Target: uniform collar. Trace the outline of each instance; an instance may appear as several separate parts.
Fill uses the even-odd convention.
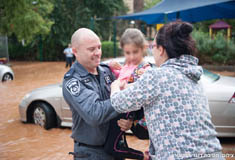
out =
[[[74,68],[80,76],[84,77],[90,74],[92,73],[90,73],[77,61],[75,61],[75,62],[74,66],[75,64]],[[98,66],[97,69],[99,74],[103,73],[102,74],[104,73],[102,72],[106,72],[105,71],[101,66]]]
[[[77,61],[75,61],[74,66],[75,71],[76,70],[79,75],[83,77],[88,75],[90,73]]]

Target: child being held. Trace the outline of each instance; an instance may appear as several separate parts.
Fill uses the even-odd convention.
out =
[[[109,66],[117,78],[129,84],[135,82],[150,66],[150,64],[145,62],[144,59],[146,44],[147,43],[141,31],[133,28],[128,28],[123,34],[120,40],[120,45],[123,50],[125,58],[125,62],[123,66],[118,63],[119,62],[111,61],[109,64]],[[122,160],[126,158],[132,159],[147,160],[148,158],[148,154],[128,147],[128,145],[126,141],[125,132],[121,130],[117,123],[118,121],[119,125],[122,121],[118,119],[130,119],[134,121],[134,125],[132,125],[131,129],[134,135],[141,139],[148,139],[148,133],[146,125],[144,118],[143,109],[138,111],[121,114],[116,118],[111,121],[108,136],[105,145],[105,151],[115,157],[115,160]]]

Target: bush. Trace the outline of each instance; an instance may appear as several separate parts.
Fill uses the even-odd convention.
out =
[[[212,45],[211,45],[213,42],[210,38],[208,34],[200,31],[196,31],[198,32],[193,32],[193,36],[196,41],[196,45],[199,52],[199,53],[203,53],[209,55],[211,54],[212,49]]]
[[[227,64],[230,65],[234,65],[235,63],[235,41],[229,41],[227,45],[227,51],[228,57]]]
[[[216,36],[212,40],[209,36],[209,33],[206,33],[199,30],[195,30],[192,35],[193,37],[196,41],[196,45],[198,52],[197,57],[199,58],[200,62],[200,64],[234,64],[235,62],[235,45],[234,41],[227,41],[227,40],[222,32],[218,32]]]
[[[215,50],[214,56],[213,54],[212,56],[212,60],[217,63],[224,64],[228,61],[229,56],[227,50],[228,52],[227,43],[228,43],[226,39],[224,37],[222,33],[218,33],[215,37],[214,40],[213,47]]]
[[[103,41],[102,44],[102,58],[105,58],[114,57],[114,45],[112,41]],[[116,56],[120,56],[121,50],[118,46],[118,44],[116,44]]]
[[[23,46],[19,43],[13,43],[15,44],[9,43],[8,46],[9,52],[9,56],[10,60],[36,60],[37,52],[37,51],[36,47],[33,47],[29,45],[27,46]]]

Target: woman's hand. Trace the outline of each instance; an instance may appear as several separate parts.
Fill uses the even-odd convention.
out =
[[[120,81],[122,80],[118,79],[114,81],[111,85],[111,95],[125,88],[126,84],[126,82],[124,81]]]
[[[133,85],[133,83],[129,83],[125,85],[124,88],[124,89],[128,88]]]
[[[129,119],[121,119],[117,121],[119,128],[120,126],[121,131],[126,131],[130,129],[132,127],[133,121]]]

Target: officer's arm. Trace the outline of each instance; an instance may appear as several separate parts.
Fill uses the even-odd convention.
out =
[[[92,126],[96,126],[104,123],[107,122],[117,116],[118,114],[111,105],[111,103],[110,99],[106,100],[102,100],[96,92],[92,90],[87,88],[75,78],[73,78],[68,80],[64,80],[63,85],[63,94],[64,98],[69,105],[76,110],[85,122]],[[77,87],[73,85],[77,83]],[[72,84],[72,88],[70,88],[71,86]]]

